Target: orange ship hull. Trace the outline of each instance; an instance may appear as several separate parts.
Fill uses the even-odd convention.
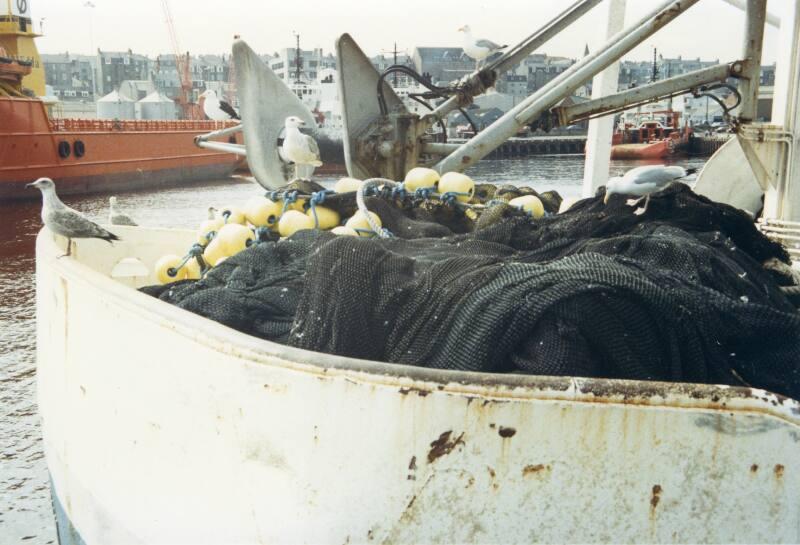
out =
[[[670,155],[674,153],[674,148],[670,147],[667,139],[649,143],[619,144],[611,146],[611,159],[659,159]]]
[[[59,193],[64,195],[163,187],[196,181],[224,178],[231,175],[240,160],[236,155],[204,149],[194,145],[194,136],[232,125],[228,123],[208,121],[125,121],[49,119],[43,103],[36,99],[0,97],[0,201],[39,197],[24,185],[40,177],[49,177],[56,181]]]

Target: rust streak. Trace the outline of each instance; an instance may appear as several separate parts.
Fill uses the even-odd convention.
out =
[[[487,466],[487,469],[490,476],[493,480],[496,476],[496,473],[494,469],[491,467]]]
[[[750,471],[751,473],[755,473],[757,472],[759,468],[758,464],[752,464],[750,467]]]
[[[774,473],[776,477],[776,478],[780,478],[783,476],[785,467],[781,464],[776,464],[774,467]]]
[[[413,471],[417,469],[416,462],[416,457],[414,454],[411,459],[409,464],[408,469]]]
[[[651,508],[651,515],[655,514],[655,510],[660,501],[660,496],[662,491],[662,487],[658,484],[657,484],[652,487],[652,494],[650,502]]]
[[[427,456],[428,463],[431,463],[440,457],[448,454],[459,444],[463,445],[464,443],[463,439],[464,433],[462,432],[458,437],[451,441],[452,429],[441,434],[438,439],[430,443],[431,449]]]
[[[522,473],[523,476],[527,476],[533,474],[538,473],[544,470],[550,471],[551,467],[549,464],[545,465],[546,464],[538,464],[534,465],[527,465],[523,468]]]
[[[419,388],[411,387],[406,388],[400,388],[398,392],[402,395],[406,395],[412,392],[416,393],[420,397],[424,397],[431,393],[430,391]]]

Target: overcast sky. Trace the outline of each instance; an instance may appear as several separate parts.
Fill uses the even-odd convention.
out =
[[[293,30],[300,34],[302,49],[319,47],[332,52],[335,37],[348,31],[368,54],[391,50],[394,42],[410,52],[414,46],[460,46],[459,26],[470,24],[474,35],[509,44],[516,43],[566,7],[572,0],[358,0],[323,1],[315,0],[171,0],[170,4],[181,49],[195,54],[229,52],[233,34],[240,34],[257,52],[270,53],[294,44]],[[128,50],[149,55],[170,52],[170,43],[160,0],[92,0],[96,8],[83,7],[87,0],[30,0],[34,22],[44,18],[44,36],[38,40],[40,53],[65,52],[88,53],[92,47],[107,50]],[[650,59],[654,45],[666,57],[732,60],[741,55],[744,13],[720,0],[703,0],[628,55],[632,59]],[[601,7],[593,10],[567,31],[546,44],[540,51],[553,55],[581,57],[586,43],[592,50],[602,40],[603,24],[597,17]],[[659,4],[661,0],[628,0],[626,24],[630,24]],[[774,62],[777,30],[767,26],[764,63]]]

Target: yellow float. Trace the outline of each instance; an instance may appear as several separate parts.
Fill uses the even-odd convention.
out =
[[[403,183],[406,190],[412,192],[422,188],[435,188],[437,184],[440,180],[440,176],[438,172],[432,169],[423,167],[414,167],[406,175]]]
[[[474,194],[475,188],[474,181],[468,176],[464,174],[456,172],[447,172],[440,178],[438,186],[438,191],[440,195],[448,193],[457,193],[456,197],[459,202],[468,203]]]
[[[351,227],[345,226],[337,226],[332,229],[331,232],[332,233],[339,236],[359,236],[358,232]]]
[[[310,217],[314,222],[314,215],[315,211],[318,222],[318,228],[325,230],[331,229],[339,225],[341,218],[338,212],[329,208],[321,206],[317,206],[313,209],[309,208],[306,212],[306,215]]]
[[[250,199],[245,206],[245,215],[248,222],[255,227],[265,227],[276,228],[282,212],[282,204],[273,201],[263,196],[257,196]]]
[[[339,193],[345,193],[350,192],[357,191],[362,181],[358,179],[347,177],[345,177],[340,179],[335,183],[333,188],[334,192]]]
[[[361,237],[369,237],[377,235],[373,231],[365,215],[359,210],[350,218],[346,221],[345,226],[350,228],[357,232]],[[379,216],[373,212],[368,212],[371,218],[372,218],[379,228],[383,226]]]
[[[252,230],[246,226],[235,223],[229,223],[221,228],[215,240],[219,240],[222,246],[222,250],[226,256],[230,256],[234,255],[243,250],[248,246],[248,242],[255,241],[255,236]]]
[[[535,218],[539,218],[543,217],[545,212],[544,207],[540,199],[533,195],[524,195],[510,200],[508,204],[521,209],[525,211]]]
[[[279,220],[278,231],[282,237],[288,237],[301,230],[308,229],[314,229],[314,219],[303,213],[296,210],[287,210]]]
[[[245,213],[238,207],[234,206],[226,206],[221,209],[219,214],[226,224],[237,224],[244,225],[246,221]]]
[[[182,258],[176,255],[170,254],[161,257],[155,264],[155,273],[158,280],[161,284],[165,284],[185,279],[187,276],[187,272],[185,268],[178,269],[182,261]],[[169,274],[172,272],[176,274]]]
[[[574,204],[580,200],[579,198],[575,197],[565,197],[562,201],[559,207],[559,213],[565,212],[571,208]]]

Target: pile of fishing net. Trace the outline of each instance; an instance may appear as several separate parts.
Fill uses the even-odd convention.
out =
[[[784,287],[793,283],[786,250],[757,231],[750,216],[727,205],[714,203],[678,183],[654,195],[645,214],[636,216],[623,195],[613,195],[605,205],[602,194],[576,202],[567,212],[557,213],[562,199],[555,193],[539,196],[548,214],[536,219],[502,202],[502,192],[532,193],[528,188],[476,186],[476,195],[487,205],[478,209],[384,190],[364,201],[394,236],[390,238],[339,236],[320,230],[301,230],[287,239],[257,243],[224,261],[201,279],[143,288],[153,296],[251,335],[297,347],[344,356],[441,369],[750,385],[800,399],[800,321],[795,302]],[[325,202],[345,216],[356,210],[354,194],[342,194]]]

